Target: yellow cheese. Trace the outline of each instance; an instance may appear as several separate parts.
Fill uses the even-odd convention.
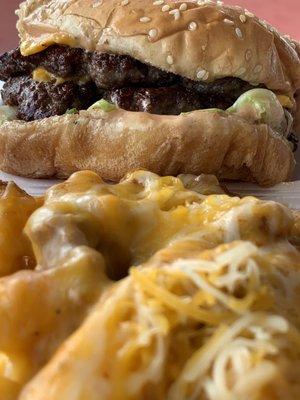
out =
[[[293,100],[291,100],[288,96],[284,95],[277,95],[277,97],[279,101],[282,106],[282,107],[286,108],[290,108],[290,109],[294,107],[294,103]]]
[[[76,40],[68,34],[60,33],[55,33],[57,34],[47,36],[43,39],[41,36],[38,41],[30,40],[22,42],[20,48],[22,56],[29,56],[38,53],[55,44],[66,45],[72,47],[76,47]]]
[[[76,76],[64,78],[55,75],[49,72],[43,68],[38,68],[33,71],[32,76],[33,79],[38,82],[43,82],[47,83],[51,82],[56,84],[57,85],[61,84],[68,81],[74,81],[80,84],[84,84],[88,82],[90,79],[88,75],[86,76]]]
[[[54,83],[59,84],[63,83],[68,80],[60,77],[58,77],[42,68],[38,68],[34,70],[32,76],[35,81],[40,82],[56,82]]]

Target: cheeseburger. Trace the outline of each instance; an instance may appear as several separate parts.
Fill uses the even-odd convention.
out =
[[[198,174],[202,173],[215,174],[220,178],[256,182],[263,185],[272,185],[291,178],[295,163],[293,152],[297,144],[297,94],[300,90],[300,45],[246,10],[207,0],[194,1],[160,0],[28,0],[20,5],[18,27],[20,39],[20,47],[2,55],[0,59],[0,78],[5,82],[2,92],[3,105],[0,114],[0,168],[7,172],[34,178],[66,177],[78,170],[89,169],[99,173],[106,180],[117,181],[130,170],[144,168],[162,175],[186,173]]]

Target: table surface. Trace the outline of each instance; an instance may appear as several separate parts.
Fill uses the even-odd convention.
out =
[[[225,0],[225,3],[236,5],[240,5],[247,8],[274,25],[282,32],[289,34],[299,40],[300,40],[300,25],[299,21],[300,11],[300,0]],[[21,0],[0,0],[0,13],[1,17],[0,32],[0,52],[5,51],[17,46],[18,40],[17,33],[15,28],[16,18],[14,11],[18,6]]]

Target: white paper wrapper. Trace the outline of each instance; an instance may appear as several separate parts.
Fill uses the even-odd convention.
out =
[[[273,188],[267,188],[269,189],[261,188],[256,185],[244,183],[229,183],[226,185],[230,191],[242,196],[252,195],[267,200],[274,200],[285,204],[294,209],[300,209],[300,150],[299,148],[295,158],[298,160],[293,182],[280,184]],[[58,180],[49,180],[27,179],[4,173],[0,171],[0,180],[5,181],[14,181],[20,187],[30,194],[36,196],[43,195],[49,187],[59,182]],[[0,81],[0,88],[2,87],[2,83]],[[0,103],[1,105],[1,98]]]

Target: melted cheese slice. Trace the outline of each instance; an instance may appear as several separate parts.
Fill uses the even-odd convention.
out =
[[[60,84],[65,82],[68,80],[63,78],[55,76],[55,75],[42,68],[38,68],[33,71],[32,76],[33,79],[38,82],[43,82],[47,83],[51,82],[55,82],[55,84]]]
[[[49,83],[51,82],[56,84],[57,85],[70,81],[74,81],[80,84],[84,84],[91,80],[88,76],[76,76],[65,78],[60,77],[53,74],[47,71],[46,69],[42,68],[37,68],[32,72],[32,77],[35,81],[40,82]]]
[[[21,54],[24,56],[29,56],[40,52],[51,46],[56,44],[60,45],[64,45],[72,47],[76,47],[77,42],[75,38],[66,33],[56,32],[58,33],[47,35],[47,34],[39,36],[38,40],[31,39],[23,41],[20,46]]]
[[[290,109],[294,108],[295,104],[294,98],[292,101],[289,96],[283,95],[276,95],[279,101],[283,108],[287,108]]]

